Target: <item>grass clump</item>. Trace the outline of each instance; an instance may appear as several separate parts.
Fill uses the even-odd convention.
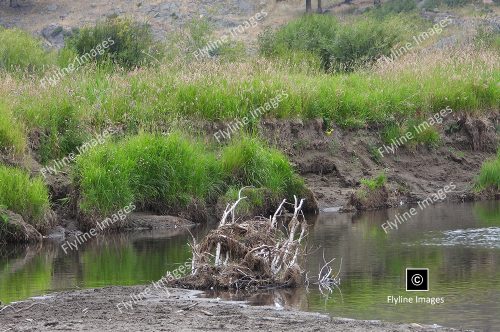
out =
[[[383,173],[382,173],[377,176],[373,178],[369,179],[362,179],[360,180],[361,184],[365,186],[367,188],[372,191],[383,188],[387,182],[387,178],[385,174]]]
[[[26,150],[27,140],[23,128],[15,118],[8,108],[4,105],[0,104],[0,151],[8,152],[12,151],[16,154],[21,154]]]
[[[44,216],[50,209],[48,188],[40,177],[31,179],[28,173],[22,170],[16,168],[0,165],[0,204],[5,208],[22,216],[26,222],[38,228],[42,227],[44,222]]]
[[[79,184],[81,194],[79,206],[86,213],[96,212],[101,215],[113,213],[124,206],[132,202],[136,204],[140,210],[146,210],[158,212],[169,212],[186,207],[192,200],[207,201],[217,192],[221,176],[214,156],[206,153],[194,142],[185,138],[179,134],[175,133],[167,136],[148,134],[141,134],[118,143],[109,143],[95,149],[77,159],[76,168],[76,180]]]
[[[30,35],[28,33],[18,29],[5,29],[0,26],[0,68],[10,72],[23,71],[33,72],[42,70],[47,65],[50,63],[50,58],[43,48],[41,42]]]
[[[258,188],[267,188],[276,196],[300,194],[304,187],[304,183],[299,180],[286,156],[277,150],[267,147],[256,138],[244,137],[234,141],[222,151],[221,161],[222,169],[227,181],[237,188],[248,186],[252,186]]]
[[[74,51],[79,56],[91,55],[91,59],[95,60],[98,64],[110,61],[126,68],[132,68],[147,64],[153,59],[144,52],[158,55],[154,48],[152,32],[149,25],[136,22],[126,18],[114,17],[116,18],[110,18],[103,22],[98,23],[93,27],[86,27],[80,30],[73,36],[69,40],[66,48]]]
[[[489,160],[484,162],[482,166],[478,177],[476,181],[476,189],[480,191],[491,188],[497,191],[500,190],[500,150],[499,150],[495,159]]]

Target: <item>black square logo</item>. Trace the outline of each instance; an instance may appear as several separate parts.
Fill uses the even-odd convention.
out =
[[[429,291],[429,268],[406,268],[406,291]]]

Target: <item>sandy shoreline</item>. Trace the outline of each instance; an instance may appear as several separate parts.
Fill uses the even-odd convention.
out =
[[[160,293],[154,293],[133,306],[133,310],[127,310],[120,313],[116,306],[119,302],[130,300],[130,294],[139,293],[144,290],[146,286],[119,287],[110,287],[53,293],[43,297],[36,297],[20,302],[13,303],[10,307],[4,307],[0,314],[0,332],[13,331],[175,331],[213,330],[218,331],[260,330],[273,331],[293,330],[300,331],[458,331],[453,329],[425,326],[418,324],[402,324],[374,321],[364,321],[331,317],[322,314],[285,309],[281,310],[268,306],[249,306],[243,303],[227,302],[196,297],[196,292],[178,289],[170,289],[170,296]]]

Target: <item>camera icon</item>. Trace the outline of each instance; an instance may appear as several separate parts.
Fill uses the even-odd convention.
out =
[[[429,268],[406,268],[406,291],[429,291]]]

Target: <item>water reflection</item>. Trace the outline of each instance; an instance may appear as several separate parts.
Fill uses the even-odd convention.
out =
[[[171,271],[191,257],[188,243],[191,239],[190,231],[197,239],[206,234],[208,227],[204,226],[188,230],[180,228],[175,230],[116,234],[111,234],[100,236],[86,243],[77,251],[69,251],[66,255],[58,244],[50,242],[27,246],[0,246],[0,301],[7,303],[54,291],[81,288],[99,287],[113,285],[129,285],[144,284],[160,279],[167,271]]]
[[[491,331],[500,330],[500,232],[500,202],[444,204],[427,208],[387,235],[380,225],[409,209],[407,208],[370,212],[357,215],[341,214],[322,214],[310,219],[308,246],[312,249],[305,267],[312,274],[317,273],[323,262],[323,251],[326,258],[338,257],[333,268],[337,270],[342,256],[341,293],[337,291],[325,298],[312,284],[309,289],[283,290],[270,290],[254,294],[219,292],[204,295],[234,301],[245,300],[254,305],[268,305],[326,312],[334,316],[364,319],[378,319],[402,322],[436,323],[441,325]],[[157,279],[191,257],[187,244],[191,236],[186,230],[172,232],[144,232],[103,236],[87,243],[81,250],[64,255],[59,246],[49,243],[33,246],[0,246],[0,301],[9,302],[56,290],[113,285],[145,284]],[[430,269],[430,291],[423,296],[445,297],[445,305],[387,304],[387,296],[414,296],[405,292],[404,272],[406,267],[425,267]],[[200,237],[208,231],[206,227],[192,230],[196,237]]]

